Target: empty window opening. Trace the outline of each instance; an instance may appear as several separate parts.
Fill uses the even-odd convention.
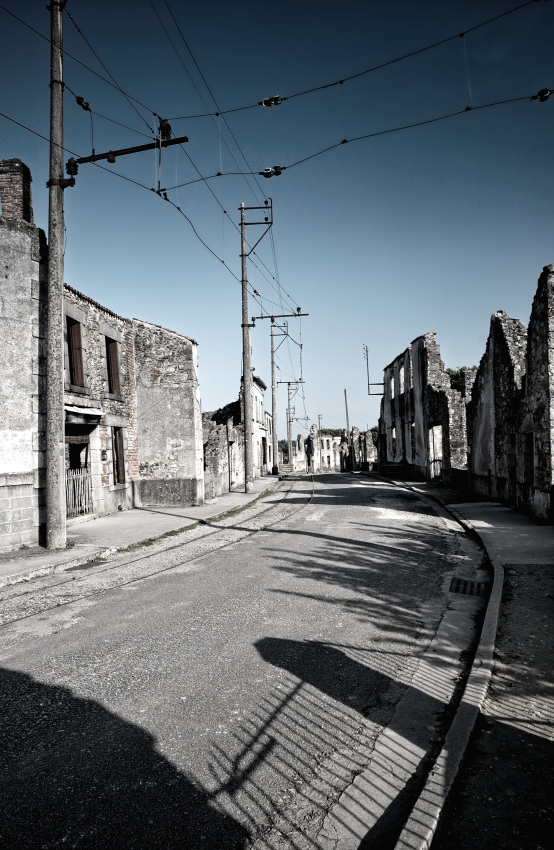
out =
[[[68,351],[70,382],[73,386],[84,387],[84,379],[83,358],[82,343],[81,324],[67,316],[66,318]]]
[[[120,484],[125,483],[125,469],[124,460],[123,437],[123,428],[114,427],[112,430],[112,443],[113,465],[113,470],[114,484]]]
[[[112,394],[120,394],[120,386],[118,342],[108,337],[105,338],[106,346],[107,374],[108,382],[108,392]]]

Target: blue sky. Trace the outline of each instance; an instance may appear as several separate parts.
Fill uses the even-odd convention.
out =
[[[296,415],[332,427],[344,427],[344,388],[348,393],[350,422],[364,428],[377,422],[379,398],[368,398],[363,344],[369,347],[371,381],[382,380],[382,369],[418,335],[435,330],[446,367],[477,364],[484,351],[491,313],[501,309],[527,323],[538,276],[545,265],[554,261],[552,160],[554,117],[554,96],[546,103],[523,101],[470,112],[444,121],[343,145],[269,179],[224,176],[169,191],[204,241],[240,278],[239,204],[256,205],[271,196],[274,206],[273,243],[265,236],[247,273],[266,312],[287,312],[299,305],[310,318],[290,321],[290,334],[301,343],[305,400],[296,397]],[[284,2],[274,7],[256,3],[167,1],[197,64],[186,48],[163,0],[69,1],[67,9],[119,86],[141,102],[136,113],[122,94],[68,57],[65,63],[66,85],[95,111],[126,126],[92,116],[96,152],[148,142],[155,113],[169,119],[218,111],[198,69],[222,110],[254,104],[270,95],[286,96],[335,81],[459,33],[518,5],[498,0],[365,0]],[[162,189],[219,172],[260,171],[269,166],[291,164],[337,142],[509,98],[528,98],[542,88],[554,88],[554,3],[540,0],[460,38],[341,85],[288,100],[272,108],[257,107],[214,118],[170,120],[175,135],[188,135],[189,144],[163,152],[161,181]],[[144,318],[189,335],[198,341],[203,409],[214,409],[237,397],[241,369],[240,284],[201,243],[181,214],[147,189],[158,186],[154,152],[125,157],[106,168],[144,184],[146,190],[90,165],[81,166],[75,188],[66,190],[66,282],[124,316]],[[0,111],[46,137],[49,124],[49,44],[0,9],[2,85]],[[32,169],[36,224],[47,227],[48,144],[0,117],[0,157],[19,157]],[[65,142],[67,149],[86,157],[92,148],[90,117],[65,90]],[[1,0],[3,5],[48,37],[50,19],[43,0]],[[263,321],[251,332],[255,371],[270,385],[269,321]],[[107,74],[66,15],[64,49],[103,76]],[[292,342],[279,348],[278,381],[300,378],[299,347]],[[284,437],[285,387],[278,391],[278,432]],[[250,300],[250,315],[260,315],[260,305]],[[161,16],[178,55],[154,12]]]

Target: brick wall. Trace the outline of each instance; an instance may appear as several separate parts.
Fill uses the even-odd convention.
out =
[[[1,213],[4,218],[12,220],[22,220],[33,225],[33,216],[31,182],[32,180],[29,168],[20,159],[10,159],[8,160],[0,160],[0,195]]]

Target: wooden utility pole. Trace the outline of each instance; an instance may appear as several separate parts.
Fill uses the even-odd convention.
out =
[[[47,297],[48,303],[46,355],[46,544],[49,549],[65,548],[66,542],[65,475],[64,391],[63,362],[64,344],[63,306],[64,266],[63,248],[64,228],[64,187],[74,184],[63,177],[63,31],[62,14],[66,0],[52,0],[49,7],[51,14],[50,142],[49,189],[48,252],[48,278]]]

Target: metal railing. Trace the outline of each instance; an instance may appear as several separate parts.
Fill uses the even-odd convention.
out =
[[[72,518],[93,512],[92,495],[92,477],[90,472],[86,469],[66,469],[66,518]]]

